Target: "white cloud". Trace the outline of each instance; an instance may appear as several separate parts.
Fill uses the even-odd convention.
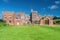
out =
[[[55,4],[60,4],[60,1],[55,1]]]
[[[9,1],[7,0],[2,0],[7,3]]]
[[[53,5],[48,7],[51,9],[57,9],[59,7],[57,5]]]

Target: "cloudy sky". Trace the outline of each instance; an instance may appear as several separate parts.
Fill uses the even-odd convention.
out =
[[[7,11],[20,12],[24,12],[29,15],[30,13],[31,8],[32,9],[38,11],[38,13],[42,16],[45,14],[49,15],[52,14],[54,16],[60,16],[60,0],[0,0],[0,19],[2,16],[2,11]]]

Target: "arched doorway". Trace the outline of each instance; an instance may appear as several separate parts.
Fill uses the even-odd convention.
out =
[[[45,22],[45,24],[49,25],[49,19],[46,19]]]

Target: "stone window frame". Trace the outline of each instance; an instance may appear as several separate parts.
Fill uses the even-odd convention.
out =
[[[33,20],[35,21],[37,16],[38,15],[33,15]]]
[[[21,19],[24,20],[25,18],[25,16],[23,15],[21,15]]]
[[[5,21],[7,20],[7,16],[5,14],[3,17]]]
[[[9,17],[10,21],[12,18],[12,16],[10,14]]]

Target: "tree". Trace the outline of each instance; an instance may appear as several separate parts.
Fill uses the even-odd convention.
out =
[[[54,16],[53,20],[57,19],[59,17],[55,16]]]
[[[6,22],[1,19],[0,20],[0,26],[3,25],[5,26],[6,24]]]

